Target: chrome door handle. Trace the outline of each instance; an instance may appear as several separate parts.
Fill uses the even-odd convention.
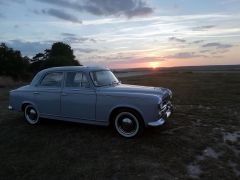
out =
[[[33,92],[33,94],[39,94],[39,92]]]
[[[67,94],[66,93],[62,93],[62,96],[67,96]]]

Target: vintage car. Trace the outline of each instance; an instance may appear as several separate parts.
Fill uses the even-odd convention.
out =
[[[159,87],[150,87],[122,84],[108,68],[79,66],[67,66],[63,67],[54,67],[43,70],[37,73],[30,84],[10,91],[9,110],[24,111],[24,116],[27,122],[33,125],[37,124],[41,118],[46,118],[91,124],[104,125],[112,125],[115,129],[117,133],[124,137],[129,138],[139,135],[143,131],[145,127],[162,125],[171,114],[172,108],[171,100],[172,96],[172,92],[168,89]]]

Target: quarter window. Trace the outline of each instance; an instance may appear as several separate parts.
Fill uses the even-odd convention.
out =
[[[41,86],[56,87],[61,87],[61,85],[63,78],[63,73],[61,72],[53,72],[55,73],[50,73],[45,76],[42,80],[40,84]]]
[[[89,87],[89,83],[87,79],[86,75],[82,74],[84,73],[76,72],[68,72],[66,77],[66,81],[65,86],[68,87],[72,87],[76,88],[81,87]]]

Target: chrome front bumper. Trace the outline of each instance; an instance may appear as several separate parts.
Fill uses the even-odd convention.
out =
[[[154,127],[159,126],[164,124],[167,118],[169,118],[172,113],[173,107],[171,103],[172,102],[168,102],[159,112],[160,119],[159,119],[155,121],[151,122],[148,123],[148,126],[152,126]]]

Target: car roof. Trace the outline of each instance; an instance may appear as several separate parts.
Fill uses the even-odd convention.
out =
[[[47,71],[77,71],[79,70],[85,72],[97,71],[102,70],[109,70],[108,68],[97,66],[63,66],[59,67],[53,67],[42,70],[46,72]]]

